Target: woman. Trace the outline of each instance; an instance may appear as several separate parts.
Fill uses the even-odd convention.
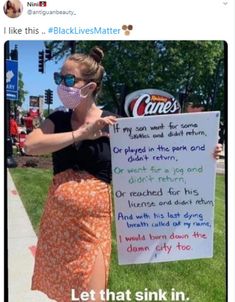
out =
[[[53,182],[50,188],[40,226],[32,286],[32,290],[40,290],[47,294],[49,298],[54,299],[59,302],[70,302],[73,296],[79,297],[80,293],[93,291],[92,301],[100,301],[99,292],[106,289],[107,285],[111,244],[111,200],[110,193],[111,171],[111,160],[108,133],[108,126],[116,122],[116,117],[98,108],[94,102],[100,90],[104,69],[100,63],[103,57],[103,51],[96,47],[91,51],[90,55],[78,54],[71,55],[65,62],[60,73],[55,73],[54,78],[58,86],[58,94],[65,107],[72,109],[68,112],[59,111],[52,114],[45,120],[41,127],[29,134],[25,145],[27,154],[43,154],[52,152],[54,173]]]

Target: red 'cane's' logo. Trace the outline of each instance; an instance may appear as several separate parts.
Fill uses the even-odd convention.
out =
[[[133,117],[144,116],[164,114],[168,114],[179,113],[181,109],[179,102],[173,96],[166,92],[160,90],[154,89],[142,89],[144,90],[139,90],[127,95],[125,101],[124,109],[126,114]]]

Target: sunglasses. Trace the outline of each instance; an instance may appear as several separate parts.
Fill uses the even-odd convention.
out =
[[[55,72],[54,75],[54,80],[57,85],[59,85],[63,82],[65,86],[69,87],[73,87],[77,82],[82,81],[86,81],[87,83],[87,81],[87,80],[80,78],[75,77],[74,75],[70,74],[63,75],[57,72]],[[90,80],[88,81],[88,82],[92,81]]]

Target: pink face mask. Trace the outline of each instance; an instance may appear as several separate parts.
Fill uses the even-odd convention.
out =
[[[61,101],[65,107],[71,109],[75,109],[88,95],[89,94],[83,95],[82,96],[81,90],[84,88],[89,86],[91,84],[88,84],[84,86],[81,88],[72,87],[68,87],[64,85],[60,84],[57,89],[57,92],[59,96]]]

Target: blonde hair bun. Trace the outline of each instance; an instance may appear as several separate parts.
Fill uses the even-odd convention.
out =
[[[102,49],[96,46],[92,48],[89,54],[98,64],[101,63],[102,60],[104,56],[104,53]]]

